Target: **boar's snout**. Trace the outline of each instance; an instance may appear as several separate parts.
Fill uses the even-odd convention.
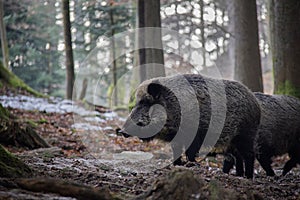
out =
[[[124,129],[117,128],[116,131],[117,135],[122,135],[126,138],[130,137],[132,136],[127,133],[126,132]]]

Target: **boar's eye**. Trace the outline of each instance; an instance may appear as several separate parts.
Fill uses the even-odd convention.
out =
[[[160,96],[162,92],[162,85],[156,83],[152,83],[148,85],[148,89],[147,89],[149,94],[155,99],[158,99]]]
[[[139,101],[139,104],[146,104],[147,102],[147,101],[143,99]]]

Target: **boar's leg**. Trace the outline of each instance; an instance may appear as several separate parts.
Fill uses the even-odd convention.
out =
[[[243,158],[245,165],[245,176],[250,179],[253,178],[254,168],[254,163],[255,159],[254,152],[250,150],[248,151],[242,151],[241,154],[242,154],[244,159]]]
[[[186,164],[182,161],[182,157],[181,155],[183,152],[183,145],[179,143],[173,142],[171,142],[171,146],[173,154],[173,160],[174,158],[173,165],[182,165]],[[177,156],[180,155],[179,157]]]
[[[235,145],[238,153],[241,157],[238,156],[237,169],[240,169],[236,171],[242,172],[241,171],[241,160],[243,160],[245,165],[245,176],[248,178],[253,178],[254,166],[255,156],[254,151],[254,147],[253,140],[251,137],[251,136],[256,134],[252,134],[251,131],[248,131],[248,134],[246,134],[242,136],[238,136],[235,138],[234,138],[233,142]],[[248,136],[249,134],[249,138]]]
[[[197,134],[194,139],[193,141],[187,149],[185,153],[187,157],[188,161],[192,162],[196,162],[195,158],[200,149],[204,139],[203,136],[204,135],[206,134],[197,133]]]
[[[233,155],[229,153],[226,153],[224,156],[223,167],[222,171],[225,173],[229,174],[230,171],[233,167],[235,163],[235,159]]]
[[[289,155],[291,159],[288,161],[287,162],[284,166],[284,167],[282,175],[285,176],[294,166],[295,168],[298,162],[300,165],[300,147],[298,143],[298,145],[293,148],[293,149],[289,151]]]
[[[257,159],[262,167],[265,171],[267,176],[275,176],[275,174],[271,166],[272,161],[270,156],[261,156],[258,158]]]
[[[298,158],[292,157],[289,161],[288,160],[284,166],[282,175],[285,176],[290,170],[296,166],[298,162],[297,159]]]
[[[272,159],[273,154],[271,148],[267,146],[261,146],[261,147],[257,155],[256,154],[257,159],[262,167],[265,171],[267,176],[275,176],[275,174],[271,166],[272,162],[271,157]]]
[[[244,176],[244,168],[243,159],[241,155],[236,151],[235,151],[231,153],[227,153],[224,155],[223,168],[223,172],[225,173],[229,173],[230,169],[232,169],[235,164],[236,168],[236,176]]]
[[[236,175],[238,176],[242,176],[240,177],[244,176],[244,165],[242,156],[237,152],[238,153],[234,154],[236,159],[235,158],[236,163],[235,161],[236,167]]]

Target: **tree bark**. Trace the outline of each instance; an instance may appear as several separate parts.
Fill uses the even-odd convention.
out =
[[[69,0],[62,0],[63,23],[64,27],[64,40],[65,44],[66,62],[66,98],[68,99],[72,99],[74,82],[75,81],[74,64],[73,54],[72,45],[71,25],[70,19],[70,15]]]
[[[82,82],[82,87],[81,92],[79,98],[79,100],[83,100],[85,98],[88,85],[88,79],[86,78],[84,78]]]
[[[274,83],[274,93],[281,94],[292,95],[300,98],[300,50],[300,2],[297,0],[291,0],[287,1],[279,0],[271,0],[269,5],[271,38],[271,46],[273,57]]]
[[[254,92],[263,92],[262,74],[260,58],[259,44],[258,39],[258,26],[256,6],[256,0],[237,0],[233,1],[235,17],[233,18],[235,30],[234,31],[234,35],[235,43],[234,41],[235,49],[235,63],[234,78],[247,86]]]
[[[4,67],[10,69],[9,66],[9,52],[8,48],[6,32],[6,28],[4,22],[4,13],[3,0],[0,0],[0,25],[1,43],[2,53],[3,59],[3,63]]]
[[[113,9],[113,5],[112,1],[110,6],[111,6],[109,14],[110,15],[111,33],[111,49],[112,63],[113,81],[114,90],[113,94],[114,106],[117,106],[118,104],[118,96],[117,79],[117,70],[116,53],[116,47],[114,37],[115,33],[114,24],[115,26],[114,18]]]
[[[8,110],[6,109],[0,104],[0,143],[5,145],[9,145],[25,147],[32,149],[43,147],[50,147],[50,145],[42,138],[35,132],[34,128],[25,122],[22,123],[18,121],[18,119],[10,114]]]
[[[200,23],[201,35],[201,39],[202,49],[203,47],[202,51],[203,63],[203,67],[206,68],[206,51],[205,47],[206,41],[205,34],[205,30],[204,13],[204,1],[202,0],[199,1],[200,9],[200,18],[201,22]]]
[[[139,31],[138,35],[139,39],[139,64],[141,68],[140,71],[140,78],[141,82],[148,79],[161,76],[165,76],[165,71],[163,67],[164,63],[163,51],[161,29],[160,4],[160,0],[150,0],[152,1],[144,0],[138,0],[138,18],[139,22],[138,24],[139,28],[152,27],[154,29],[146,29]]]
[[[7,151],[1,144],[0,147],[0,176],[1,178],[5,177],[9,178],[24,177],[28,177],[32,176],[32,170],[24,163],[12,154]]]

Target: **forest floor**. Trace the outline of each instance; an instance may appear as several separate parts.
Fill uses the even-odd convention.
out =
[[[300,171],[297,167],[284,177],[267,177],[261,168],[256,162],[254,179],[250,180],[234,176],[234,169],[229,175],[221,173],[222,157],[199,159],[199,165],[195,165],[175,167],[170,164],[170,148],[163,143],[155,140],[148,142],[143,142],[134,137],[126,138],[116,134],[115,130],[124,119],[107,110],[103,110],[97,113],[93,112],[85,115],[78,115],[67,109],[68,101],[60,107],[65,109],[62,113],[55,111],[47,105],[41,110],[34,108],[30,109],[27,103],[35,100],[10,94],[0,97],[0,102],[7,106],[12,113],[20,119],[29,120],[34,124],[38,133],[52,146],[52,148],[31,150],[10,146],[6,147],[33,169],[36,177],[47,177],[63,179],[98,188],[106,188],[123,199],[135,198],[139,195],[143,194],[152,189],[159,179],[167,176],[174,168],[190,170],[197,179],[201,179],[206,183],[216,182],[218,186],[238,194],[240,199],[247,199],[250,191],[252,194],[251,199],[300,199]],[[55,194],[48,194],[36,192],[31,192],[21,189],[13,189],[7,188],[0,183],[0,199],[75,199],[70,197],[65,197]],[[281,169],[287,160],[287,156],[275,158],[273,166],[277,174],[281,174]],[[21,104],[27,105],[29,109],[19,108],[17,100]],[[200,193],[198,196],[190,196],[190,199],[203,199]],[[53,105],[60,102],[51,100]],[[214,199],[220,199],[220,195]]]

